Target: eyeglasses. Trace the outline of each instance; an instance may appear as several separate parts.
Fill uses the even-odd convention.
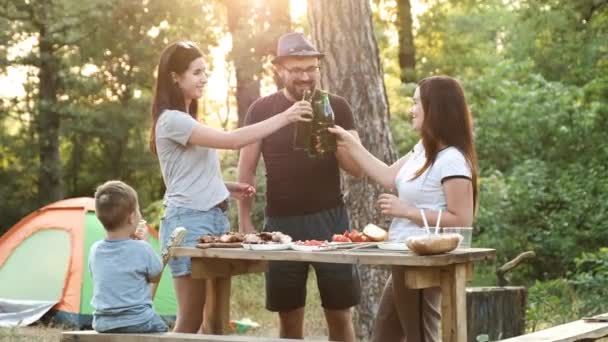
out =
[[[317,66],[313,66],[306,68],[301,68],[297,67],[291,68],[287,68],[286,66],[282,66],[282,68],[283,68],[291,74],[295,75],[299,75],[305,73],[309,75],[313,74],[319,71],[321,67]]]

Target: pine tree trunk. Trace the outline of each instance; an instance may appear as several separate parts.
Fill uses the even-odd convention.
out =
[[[365,147],[378,158],[390,164],[395,160],[392,138],[389,127],[389,111],[381,66],[379,61],[378,48],[372,24],[372,14],[368,0],[308,0],[308,17],[314,42],[319,50],[326,53],[321,65],[321,87],[346,98],[354,112],[356,128]],[[367,179],[357,180],[345,175],[342,180],[346,204],[349,210],[352,228],[362,229],[368,223],[385,224],[374,204],[382,189]],[[355,313],[355,326],[358,340],[369,340],[379,301],[388,273],[385,268],[360,267],[363,292],[362,300]]]
[[[402,83],[416,82],[417,80],[415,69],[416,60],[415,57],[415,48],[413,36],[413,22],[411,12],[411,7],[410,0],[397,0],[397,24],[399,40],[399,52],[398,56],[400,68],[401,69],[400,78]]]
[[[36,129],[39,141],[39,158],[40,164],[38,184],[38,197],[41,205],[45,205],[63,198],[62,173],[62,168],[59,151],[59,138],[60,118],[57,108],[57,102],[59,62],[54,53],[53,44],[46,21],[46,10],[41,13],[39,28],[39,47],[40,51],[39,70],[39,99],[36,123]],[[49,7],[48,2],[41,5]]]

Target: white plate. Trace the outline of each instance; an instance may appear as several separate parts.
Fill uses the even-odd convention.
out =
[[[271,243],[269,244],[242,244],[242,245],[244,249],[260,251],[269,251],[282,250],[286,250],[290,248],[290,244]]]
[[[337,246],[342,246],[351,245],[355,246],[360,243],[352,242],[337,242],[331,241],[333,242],[328,242],[328,245]]]
[[[302,245],[295,244],[291,244],[291,249],[298,251],[325,251],[338,249],[336,245],[312,246]]]
[[[385,250],[398,251],[407,251],[409,250],[405,242],[384,242],[378,244],[378,248]]]

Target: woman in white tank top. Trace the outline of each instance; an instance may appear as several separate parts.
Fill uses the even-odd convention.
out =
[[[339,148],[347,149],[368,176],[392,192],[396,190],[398,194],[384,193],[379,196],[378,205],[382,213],[393,217],[389,232],[389,240],[402,241],[410,236],[424,233],[421,209],[428,220],[429,225],[435,225],[440,211],[442,226],[472,226],[477,199],[477,160],[473,140],[472,119],[461,87],[458,81],[445,75],[422,79],[415,91],[411,111],[413,129],[420,133],[421,139],[408,154],[389,166],[375,157],[340,127],[330,128],[339,138]],[[403,274],[393,274],[385,286],[377,316],[372,341],[439,341],[440,309],[440,292],[438,288],[419,290],[405,289]]]

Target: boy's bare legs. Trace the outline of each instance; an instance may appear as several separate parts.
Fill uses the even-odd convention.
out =
[[[289,311],[285,311],[279,312],[280,324],[280,337],[283,338],[299,339],[303,339],[304,306],[303,307]]]
[[[175,291],[178,305],[177,320],[173,331],[183,333],[198,333],[203,321],[203,310],[205,302],[205,280],[201,279],[192,279],[190,275],[179,277],[174,278]]]
[[[355,338],[354,325],[353,325],[351,309],[349,307],[348,309],[338,310],[331,310],[325,309],[325,315],[328,326],[329,334],[329,341],[335,341],[354,342]]]

